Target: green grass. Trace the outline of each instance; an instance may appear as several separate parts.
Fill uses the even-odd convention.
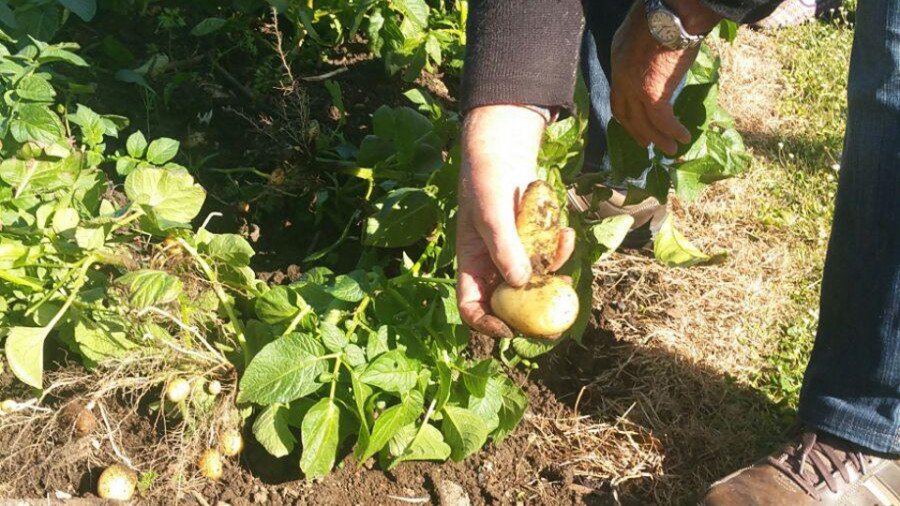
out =
[[[846,116],[846,89],[852,29],[846,22],[822,21],[781,30],[773,35],[784,69],[787,90],[779,105],[779,113],[788,120],[789,128],[779,129],[779,138],[766,141],[761,150],[766,173],[766,202],[761,208],[759,218],[768,225],[783,230],[792,241],[792,261],[795,274],[791,295],[792,303],[777,327],[778,333],[767,337],[776,344],[764,368],[754,377],[754,385],[782,407],[788,417],[794,411],[817,325],[819,292],[830,225]]]

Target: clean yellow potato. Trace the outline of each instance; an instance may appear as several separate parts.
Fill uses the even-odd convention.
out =
[[[554,260],[558,246],[560,209],[555,192],[549,184],[542,180],[538,180],[531,183],[526,189],[521,198],[516,219],[517,230],[528,257],[531,263],[534,274],[546,274],[548,268]]]
[[[224,431],[220,436],[220,447],[222,454],[228,457],[234,457],[241,453],[244,447],[243,439],[241,433],[235,429],[229,429]]]
[[[515,330],[529,337],[533,337],[553,339],[573,325],[578,314],[579,304],[577,294],[567,280],[556,276],[537,275],[532,277],[526,285],[516,288],[504,283],[500,284],[493,293],[491,299],[491,307],[494,314]]]
[[[135,473],[121,465],[117,464],[113,464],[105,469],[101,474],[99,478],[97,488],[98,496],[103,499],[108,499],[124,501],[131,499],[134,494],[137,483],[137,477]]]

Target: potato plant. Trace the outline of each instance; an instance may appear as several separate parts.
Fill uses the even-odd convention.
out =
[[[320,190],[315,211],[345,220],[336,241],[305,256],[302,277],[290,285],[271,286],[258,279],[252,267],[255,250],[241,234],[211,232],[209,214],[201,223],[206,195],[190,168],[177,164],[180,142],[167,138],[148,139],[124,117],[97,112],[81,103],[89,87],[71,76],[90,69],[74,43],[47,43],[69,14],[57,4],[43,3],[44,24],[29,26],[35,5],[16,1],[9,13],[0,7],[0,22],[19,27],[0,34],[0,140],[0,343],[12,373],[38,395],[46,388],[44,352],[66,350],[91,369],[125,361],[166,363],[167,371],[155,378],[161,400],[155,406],[191,425],[193,412],[227,402],[242,416],[234,425],[248,424],[256,441],[276,458],[298,453],[299,467],[308,479],[326,474],[349,452],[360,466],[372,457],[387,469],[409,460],[462,460],[491,441],[500,442],[518,426],[528,406],[524,391],[508,376],[508,369],[546,352],[559,342],[518,336],[500,341],[496,357],[472,357],[467,348],[470,336],[457,311],[454,275],[459,119],[419,89],[405,93],[413,107],[380,107],[372,116],[370,133],[357,146],[342,142],[319,142],[313,159],[319,174],[333,185]],[[614,123],[610,129],[614,177],[628,182],[635,195],[649,194],[665,200],[671,187],[680,197],[695,197],[705,184],[736,174],[747,162],[730,118],[715,103],[716,63],[706,51],[675,106],[696,136],[673,160],[634,145]],[[324,2],[313,10],[303,4],[268,2],[303,29],[296,35],[327,46],[326,28],[347,38],[362,27],[387,64],[415,79],[422,68],[441,65],[464,44],[465,1],[453,9],[410,0],[402,2]],[[561,210],[553,225],[571,225],[578,233],[577,251],[562,273],[571,277],[580,304],[573,325],[562,337],[581,338],[591,313],[591,265],[614,251],[632,224],[626,216],[591,222]],[[540,158],[540,175],[558,202],[565,202],[566,188],[578,181],[584,120],[576,116],[549,126]],[[191,459],[210,480],[222,477],[222,456],[213,448]],[[208,18],[191,30],[192,36],[207,37],[240,19]],[[673,228],[656,246],[685,255]],[[85,22],[93,17],[96,4],[66,1]],[[231,433],[227,455],[239,453],[240,434]],[[650,166],[645,184],[634,181]],[[355,10],[347,33],[347,9]],[[355,255],[347,266],[345,249]],[[115,75],[137,82],[129,73]]]

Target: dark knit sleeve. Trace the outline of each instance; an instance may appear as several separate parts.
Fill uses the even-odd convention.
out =
[[[470,3],[470,12],[467,24],[467,44],[461,94],[461,107],[463,111],[482,105],[509,103],[529,104],[550,107],[560,106],[571,110],[577,71],[579,50],[584,21],[581,0],[475,0]]]
[[[778,6],[785,0],[700,0],[701,3],[724,18],[732,20],[740,24],[744,24],[753,23],[766,17]]]

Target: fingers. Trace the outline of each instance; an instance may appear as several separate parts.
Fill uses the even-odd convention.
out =
[[[617,106],[620,116],[616,116],[622,125],[640,145],[647,146],[651,143],[668,155],[674,155],[677,151],[678,147],[677,142],[690,143],[690,133],[678,120],[675,116],[671,105],[667,103],[650,105],[646,105],[639,101],[624,101],[621,105]]]
[[[495,211],[488,216],[484,216],[480,223],[476,222],[476,226],[482,237],[495,266],[506,281],[513,286],[522,286],[529,280],[532,271],[530,262],[517,232],[514,213],[514,209],[510,206],[508,210],[500,206],[494,206]]]
[[[470,272],[461,271],[457,284],[457,295],[460,314],[464,321],[473,328],[478,331],[496,338],[512,337],[513,333],[502,321],[488,313],[489,309],[488,302],[494,283],[490,280],[474,276]]]
[[[564,265],[574,251],[576,235],[574,229],[566,227],[560,230],[558,238],[558,245],[555,257],[552,263],[549,267],[549,272],[554,272]]]

